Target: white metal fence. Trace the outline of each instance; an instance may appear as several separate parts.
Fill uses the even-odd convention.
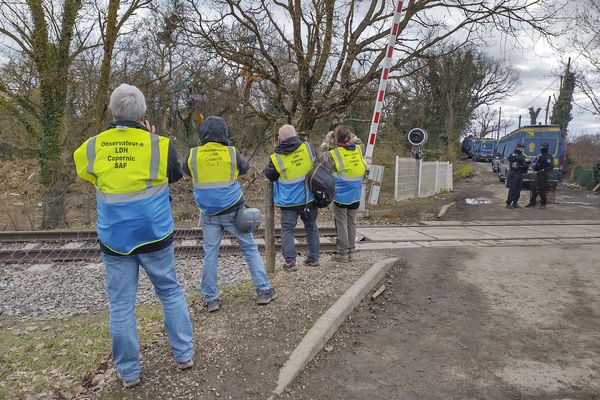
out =
[[[453,176],[452,165],[450,162],[431,161],[427,162],[421,162],[421,184],[419,192],[420,197],[425,197],[430,196],[443,190],[453,190]],[[396,156],[395,173],[394,198],[397,201],[410,198],[415,198],[417,192],[416,187],[417,173],[416,169],[417,163],[414,158],[403,158]]]

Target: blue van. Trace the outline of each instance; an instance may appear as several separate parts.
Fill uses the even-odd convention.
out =
[[[509,163],[507,157],[515,150],[517,143],[521,142],[525,145],[524,155],[532,161],[541,153],[540,148],[542,143],[549,143],[549,152],[554,158],[554,169],[549,181],[550,187],[555,187],[562,179],[565,156],[565,148],[563,139],[558,125],[528,125],[520,128],[503,137],[499,143],[498,149],[503,146],[501,162],[498,168],[498,176],[501,181],[505,180],[509,167]],[[531,183],[535,181],[535,174],[530,168],[528,172],[524,177],[524,183]]]
[[[502,178],[500,176],[500,167],[502,160],[504,156],[508,156],[508,154],[504,155],[506,147],[507,149],[506,142],[507,136],[504,136],[497,141],[496,146],[494,150],[493,157],[491,162],[492,166],[492,171],[497,173],[500,180],[502,181]]]
[[[481,139],[477,138],[472,138],[471,140],[471,144],[468,150],[467,154],[468,158],[473,158],[473,155],[476,148],[478,148],[479,145],[481,141]]]
[[[489,138],[483,138],[478,140],[477,144],[473,150],[473,154],[472,157],[474,161],[492,161],[493,156],[496,145],[496,140]]]
[[[462,142],[461,151],[466,154],[469,154],[470,150],[472,145],[473,137],[474,136],[470,135],[466,137],[465,137]]]

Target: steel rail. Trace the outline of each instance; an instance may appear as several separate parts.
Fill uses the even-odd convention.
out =
[[[82,230],[78,231],[64,230],[53,230],[51,231],[0,231],[0,243],[40,241],[78,241],[97,240],[97,235],[95,230]],[[535,225],[558,226],[585,225],[598,225],[597,221],[580,220],[575,223],[556,222],[552,221],[546,223],[542,221],[534,223],[522,221],[510,221],[507,223],[470,223],[470,221],[457,221],[456,224],[427,224],[423,223],[407,224],[400,224],[376,226],[357,226],[357,229],[366,228],[396,228],[400,227],[409,228],[439,228],[460,226],[465,228],[474,227],[499,227],[522,226]],[[202,232],[200,228],[190,228],[188,229],[175,229],[175,234],[174,239],[202,239]],[[319,232],[320,236],[336,236],[335,228],[331,227],[320,227]],[[294,235],[296,237],[306,237],[305,230],[301,228],[296,228]],[[260,228],[255,233],[255,238],[260,238],[264,237],[264,229]],[[276,227],[276,237],[281,237],[281,229]]]
[[[93,230],[70,231],[66,230],[56,230],[52,231],[6,231],[0,232],[0,243],[31,242],[39,241],[44,242],[61,242],[84,241],[97,241],[97,233]],[[174,240],[183,239],[203,239],[202,230],[199,228],[190,228],[188,229],[175,229]],[[329,227],[319,228],[319,236],[334,236],[336,233],[335,228]],[[304,229],[295,229],[294,237],[305,237],[306,233]],[[253,236],[260,238],[264,237],[264,229],[258,229]],[[281,237],[281,228],[276,228],[276,237]]]
[[[45,249],[10,250],[0,250],[0,262],[11,263],[55,262],[60,261],[83,261],[100,260],[100,250],[98,246],[73,249],[56,248],[52,249],[44,248]],[[175,245],[175,256],[203,255],[203,249],[201,244],[196,245]],[[329,243],[321,243],[319,248],[323,251],[333,251],[337,248],[335,242]],[[221,251],[239,251],[238,245],[227,245],[220,246]],[[309,246],[305,243],[296,243],[296,249],[304,249]],[[275,244],[278,251],[281,247],[281,244]],[[264,245],[258,245],[259,249],[263,249]]]

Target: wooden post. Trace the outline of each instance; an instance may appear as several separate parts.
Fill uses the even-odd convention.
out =
[[[275,271],[275,260],[276,256],[275,247],[275,218],[274,214],[273,191],[274,184],[267,179],[265,186],[264,200],[265,220],[265,228],[264,226],[265,233],[264,237],[265,241],[265,264],[266,272],[271,273]],[[273,149],[278,142],[277,127],[273,125],[272,138]]]
[[[545,117],[545,123],[543,124],[547,125],[548,119],[549,107],[551,99],[551,96],[549,96],[546,109],[545,112],[546,110]]]
[[[272,199],[273,183],[267,180],[265,186],[264,202],[265,216],[264,238],[265,240],[265,266],[268,273],[274,272],[275,268],[275,229],[274,204]]]

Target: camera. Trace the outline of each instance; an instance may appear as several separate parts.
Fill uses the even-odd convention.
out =
[[[420,128],[412,128],[414,129],[410,130],[407,136],[409,143],[414,146],[421,146],[427,141],[428,137],[428,135],[426,131]]]

